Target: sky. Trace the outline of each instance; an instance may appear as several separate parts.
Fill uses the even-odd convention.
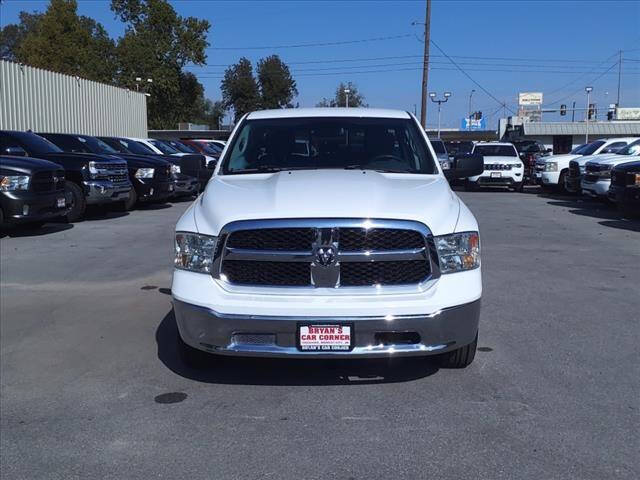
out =
[[[586,101],[585,86],[593,86],[592,100],[603,118],[607,105],[616,102],[618,81],[618,52],[622,49],[621,106],[640,106],[640,1],[477,1],[433,0],[431,26],[431,61],[428,89],[441,96],[446,90],[452,94],[447,103],[442,105],[442,127],[458,127],[462,118],[468,115],[470,94],[473,111],[481,109],[490,129],[495,127],[500,116],[516,112],[518,92],[543,92],[545,108],[558,108],[561,103],[584,108]],[[215,1],[183,0],[171,2],[179,15],[205,18],[211,22],[207,66],[189,68],[201,81],[209,98],[220,99],[220,83],[225,67],[245,56],[255,64],[261,58],[277,53],[290,67],[300,93],[294,101],[302,107],[312,107],[324,97],[332,97],[339,81],[354,81],[370,106],[420,111],[425,1],[278,1]],[[123,34],[125,28],[110,10],[108,0],[79,0],[79,13],[101,22],[114,39]],[[0,26],[16,22],[20,11],[44,11],[48,1],[2,0],[0,7]],[[429,103],[427,122],[431,127],[437,125],[437,105]],[[545,113],[542,119],[550,121],[571,120],[553,113]]]

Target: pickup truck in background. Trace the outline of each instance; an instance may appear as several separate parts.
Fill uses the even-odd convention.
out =
[[[626,217],[635,218],[640,218],[640,160],[631,162],[618,165],[612,169],[611,176],[611,184],[608,195],[610,200],[616,203],[619,209]]]
[[[65,188],[70,195],[70,207],[67,217],[68,221],[73,222],[83,217],[87,205],[105,205],[128,200],[132,186],[129,178],[126,161],[108,156],[83,153],[73,153],[65,152],[49,141],[31,132],[13,131],[0,131],[0,154],[19,154],[51,161],[62,166],[65,172]]]
[[[597,156],[585,163],[585,172],[581,181],[582,192],[593,197],[604,199],[608,199],[609,190],[611,183],[611,172],[613,168],[619,165],[639,160],[640,150],[640,140],[636,140],[614,154]]]
[[[4,154],[0,155],[0,227],[21,223],[36,225],[64,217],[68,213],[69,196],[65,190],[65,182],[64,169],[58,164],[44,160],[26,157],[20,151],[13,151],[21,156],[8,156]]]
[[[90,153],[109,156],[115,159],[124,159],[127,163],[129,178],[133,187],[128,198],[121,203],[122,209],[126,211],[131,210],[138,203],[166,201],[173,192],[174,187],[171,177],[171,168],[169,163],[155,156],[150,155],[146,156],[119,152],[98,138],[86,135],[51,133],[37,133],[42,137],[47,139],[66,152],[85,153]]]
[[[473,361],[477,344],[482,289],[478,224],[470,210],[451,189],[447,179],[472,177],[483,172],[482,158],[474,154],[455,157],[449,170],[443,171],[420,123],[409,112],[368,108],[299,108],[255,112],[245,115],[235,127],[226,150],[202,196],[187,209],[176,225],[172,297],[178,329],[178,350],[186,364],[200,368],[211,354],[307,358],[356,358],[436,355],[442,366],[463,369]],[[300,143],[309,144],[308,154],[301,154]]]

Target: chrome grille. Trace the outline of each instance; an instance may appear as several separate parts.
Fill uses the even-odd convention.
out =
[[[32,186],[33,191],[37,193],[43,193],[60,191],[64,191],[65,187],[65,181],[64,170],[59,170],[53,171],[49,171],[37,172],[33,175]]]
[[[224,227],[220,234],[213,265],[213,276],[234,285],[256,286],[333,287],[376,287],[396,285],[415,285],[439,276],[438,262],[432,235],[428,228],[419,222],[390,220],[332,219],[293,219],[289,220],[267,220],[234,222]]]

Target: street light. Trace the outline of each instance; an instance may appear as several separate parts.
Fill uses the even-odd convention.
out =
[[[350,89],[346,89],[342,90],[344,91],[346,98],[346,102],[345,108],[349,108],[349,97]]]
[[[441,99],[436,99],[437,95],[435,92],[430,92],[429,95],[431,101],[438,104],[438,131],[437,129],[438,138],[440,138],[441,113],[441,105],[442,103],[446,103],[451,95],[452,95],[451,92],[444,92],[443,97],[445,98]]]
[[[469,120],[468,128],[470,131],[471,127],[472,109],[472,96],[475,91],[475,89],[473,89],[470,91],[469,100],[469,116],[468,114]]]
[[[590,86],[586,86],[588,87],[585,87],[585,91],[587,94],[587,99],[586,120],[586,128],[585,139],[585,143],[590,143],[588,142],[589,132],[589,124],[590,102],[590,95],[594,88]]]
[[[135,77],[136,87],[136,91],[139,91],[139,85],[142,81],[142,77]],[[153,79],[151,78],[147,78],[146,81],[149,85],[150,84],[153,82]]]

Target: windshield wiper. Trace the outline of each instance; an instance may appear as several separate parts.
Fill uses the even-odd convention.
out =
[[[347,170],[357,170],[357,169],[365,171],[366,170],[373,171],[381,173],[416,173],[418,172],[407,170],[401,170],[389,169],[369,167],[363,165],[355,164],[347,165],[342,169]]]
[[[273,173],[285,171],[298,170],[310,170],[317,169],[317,167],[307,166],[292,166],[284,167],[286,166],[268,165],[261,165],[257,167],[229,171],[228,174],[260,173]]]

